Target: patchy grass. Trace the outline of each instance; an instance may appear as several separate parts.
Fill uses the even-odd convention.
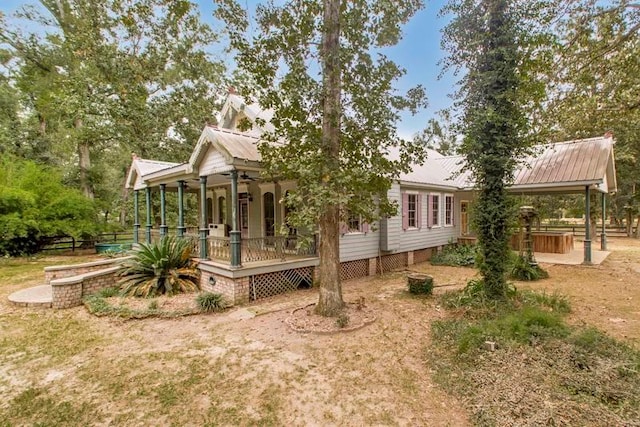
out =
[[[53,395],[45,388],[31,388],[26,389],[9,401],[5,420],[12,420],[16,425],[59,426],[93,425],[103,420],[104,416],[93,404],[85,402],[79,403],[72,400],[66,400],[64,396]]]
[[[460,302],[467,301],[451,292],[443,298],[443,305],[452,308],[452,317],[432,323],[433,343],[427,354],[428,361],[435,369],[435,378],[445,389],[464,398],[472,410],[475,423],[479,425],[505,425],[514,423],[529,425],[631,425],[640,418],[640,398],[636,392],[640,387],[640,352],[607,336],[594,328],[572,327],[565,322],[564,315],[570,311],[566,298],[527,291],[523,293],[518,292],[511,303],[488,307],[469,304],[462,309]],[[485,350],[485,341],[495,342],[497,347],[495,351]]]
[[[52,365],[67,360],[104,342],[104,337],[97,329],[76,318],[71,312],[47,311],[37,312],[27,312],[20,316],[13,316],[9,325],[3,322],[1,330],[3,336],[0,340],[0,356],[11,357],[15,363],[18,360],[25,361],[38,359]]]

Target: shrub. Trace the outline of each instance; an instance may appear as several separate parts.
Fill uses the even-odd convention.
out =
[[[134,250],[132,259],[125,261],[119,275],[122,277],[120,281],[122,295],[129,295],[145,297],[151,297],[163,294],[171,295],[183,292],[196,292],[199,288],[199,273],[191,259],[191,243],[186,239],[182,239],[171,236],[165,236],[156,244],[141,244]]]
[[[463,266],[474,266],[476,261],[477,251],[476,245],[465,245],[450,243],[437,253],[433,254],[430,261],[434,265]]]
[[[547,272],[540,267],[539,265],[530,263],[526,256],[518,256],[515,260],[513,266],[511,270],[510,277],[515,280],[526,281],[534,281],[542,279],[549,277]]]
[[[196,298],[197,304],[201,311],[206,312],[216,312],[224,310],[227,306],[222,295],[217,293],[205,292],[199,294]]]
[[[47,236],[65,235],[77,237],[95,234],[98,228],[96,220],[96,209],[94,201],[87,199],[78,190],[66,187],[58,170],[29,161],[0,154],[0,255],[22,255],[36,253],[49,243]]]

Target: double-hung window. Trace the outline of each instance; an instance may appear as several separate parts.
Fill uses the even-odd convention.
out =
[[[453,226],[454,222],[453,217],[454,219],[454,199],[453,195],[445,195],[445,226]]]
[[[407,194],[407,218],[408,224],[407,222],[408,227],[413,228],[418,228],[418,198],[417,194]]]
[[[431,197],[431,222],[432,226],[436,227],[440,225],[440,198],[439,194],[432,194]]]

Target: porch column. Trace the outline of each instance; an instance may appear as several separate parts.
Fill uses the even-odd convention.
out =
[[[161,215],[160,236],[162,237],[167,236],[168,232],[168,227],[166,223],[166,184],[160,184],[160,205]]]
[[[200,258],[204,259],[208,259],[207,248],[207,238],[208,234],[207,221],[207,201],[206,192],[207,176],[201,176],[200,179],[200,227],[199,231],[200,235]]]
[[[236,169],[231,172],[231,198],[232,216],[231,214],[232,229],[230,233],[231,259],[231,267],[241,267],[241,231],[239,230],[238,217],[238,173]]]
[[[585,190],[585,228],[584,251],[584,259],[583,264],[592,264],[591,249],[591,245],[590,222],[590,187],[586,185]]]
[[[185,181],[181,180],[178,183],[178,226],[177,233],[178,237],[183,237],[185,233],[186,229],[184,222],[184,193]]]
[[[602,211],[602,222],[601,245],[601,250],[605,251],[607,248],[606,225],[606,194],[602,193],[601,197]]]
[[[133,227],[134,225],[133,236],[133,243],[138,245],[139,241],[139,230],[140,226],[139,219],[139,190],[134,190],[134,222]]]
[[[146,243],[149,244],[151,243],[151,231],[152,227],[151,218],[151,188],[146,186],[145,190],[146,212]]]

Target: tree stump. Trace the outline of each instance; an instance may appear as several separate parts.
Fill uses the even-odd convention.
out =
[[[413,294],[424,294],[428,295],[432,294],[433,286],[433,277],[425,274],[416,273],[412,273],[407,276],[407,280],[408,288],[409,292]]]

